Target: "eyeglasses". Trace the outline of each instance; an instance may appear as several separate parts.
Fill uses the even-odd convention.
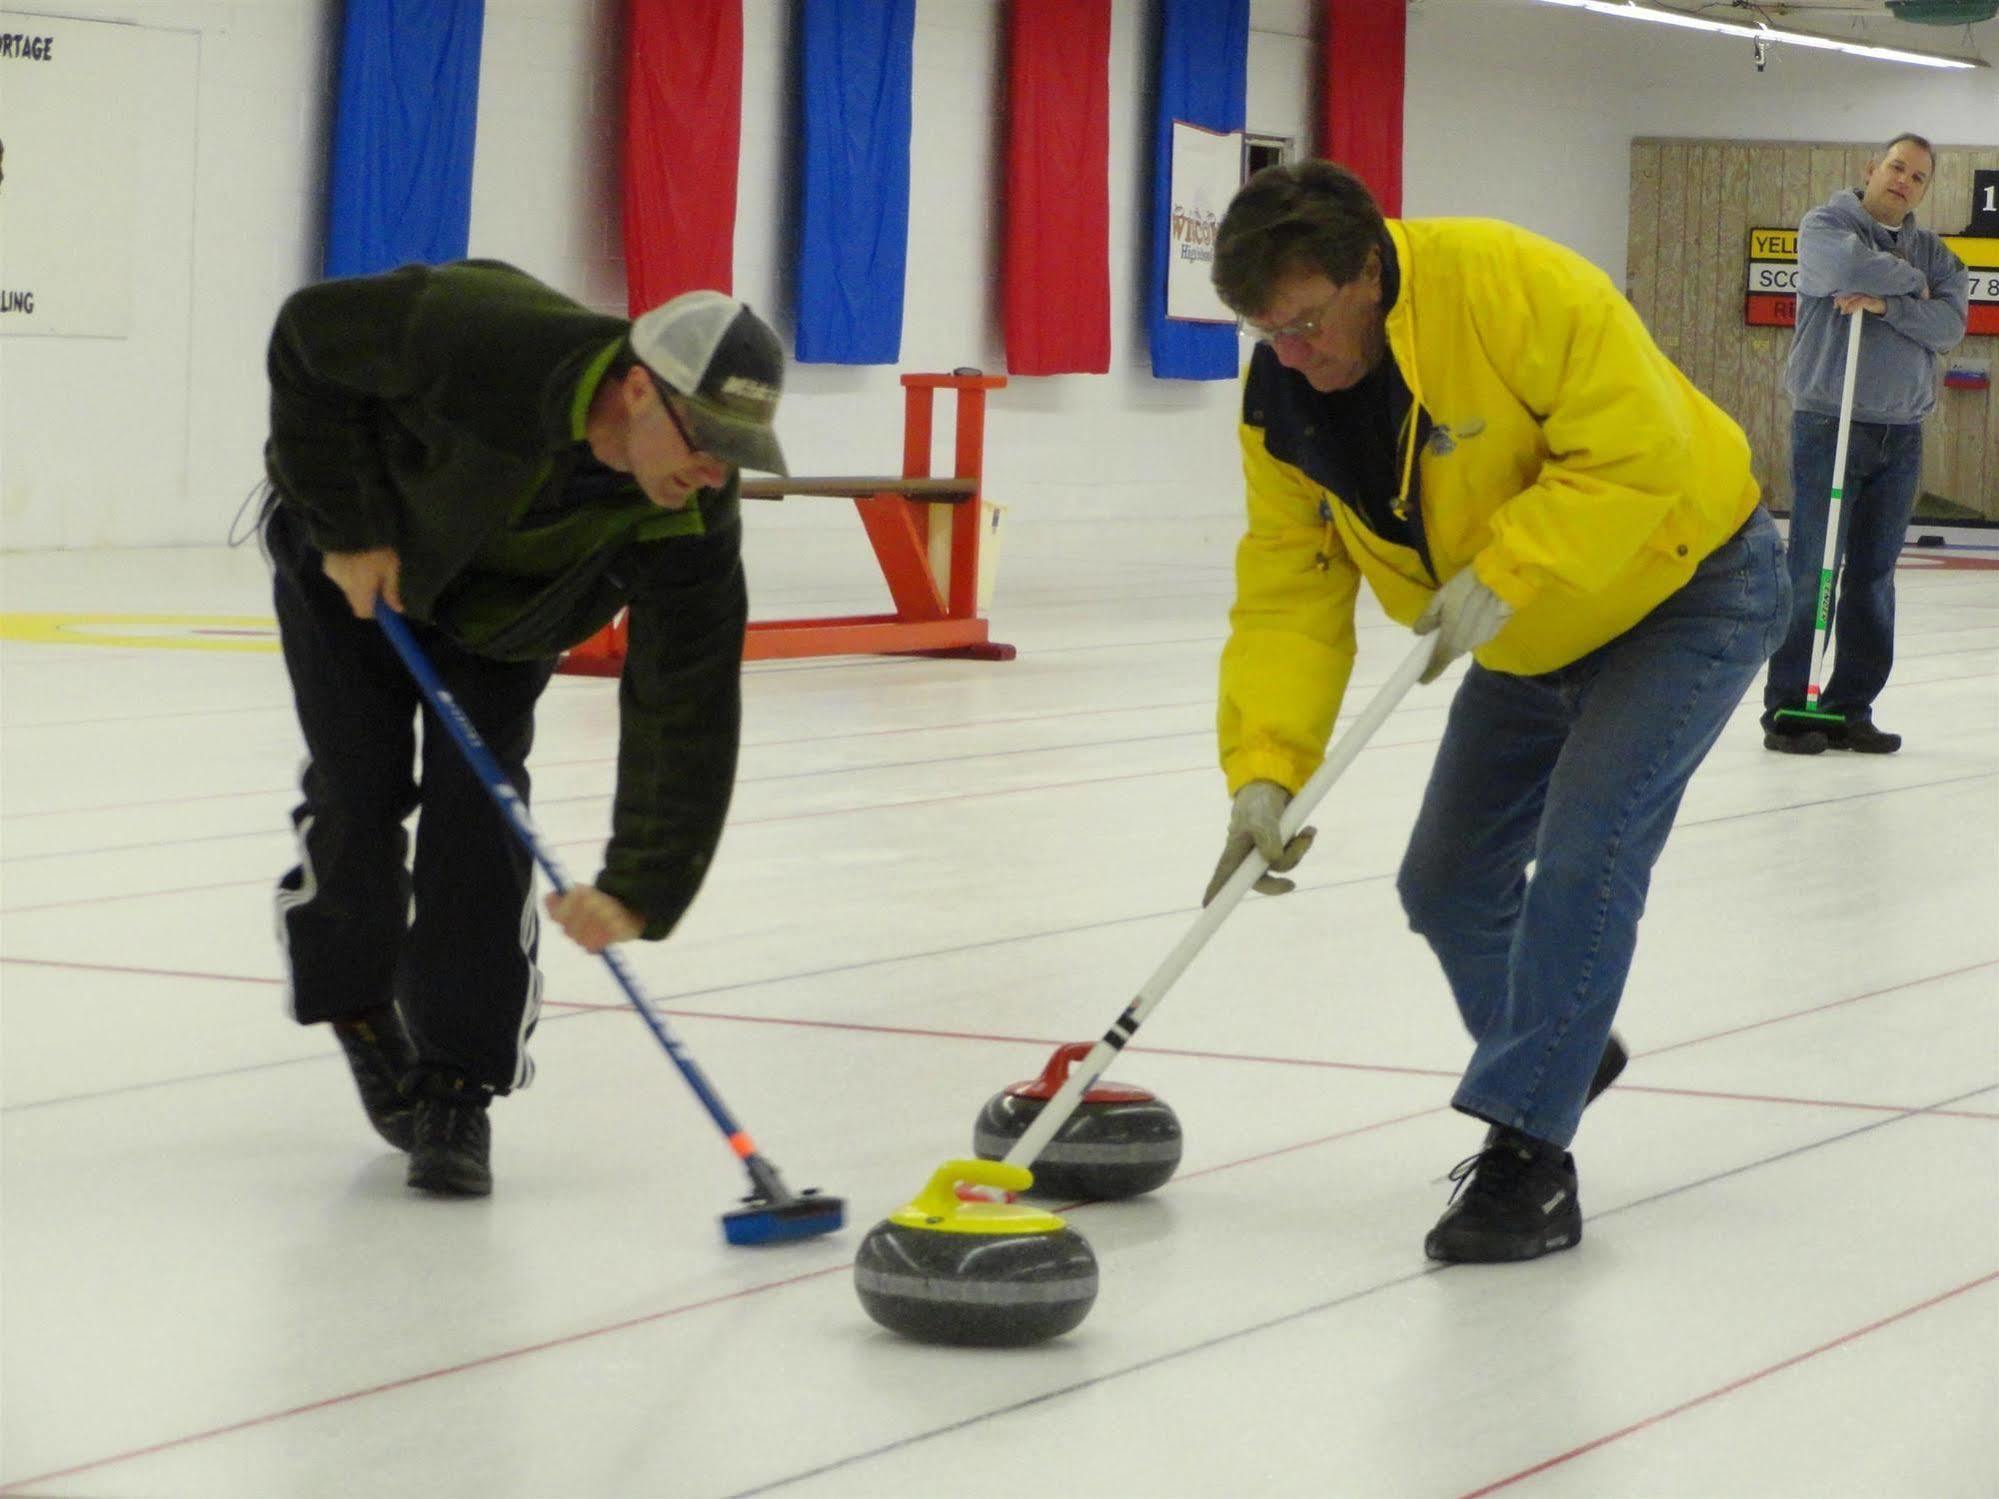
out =
[[[659,400],[691,457],[706,457],[718,462],[724,462],[707,451],[689,430],[678,413],[674,401],[662,390],[658,390]],[[734,467],[725,463],[724,467]]]
[[[1337,293],[1303,316],[1279,327],[1269,329],[1245,321],[1244,329],[1256,342],[1269,343],[1281,338],[1309,341],[1318,335],[1332,311],[1337,299]]]

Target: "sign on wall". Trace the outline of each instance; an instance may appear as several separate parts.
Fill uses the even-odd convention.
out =
[[[1973,172],[1973,213],[1965,231],[1966,235],[1983,236],[1999,236],[1999,169],[1980,169]]]
[[[1241,182],[1243,151],[1241,132],[1219,133],[1176,120],[1173,126],[1166,313],[1169,318],[1184,321],[1233,324],[1238,320],[1215,292],[1211,280],[1216,234],[1221,218]]]
[[[136,27],[0,11],[0,335],[123,337],[130,331],[136,162],[135,117],[129,101],[139,94],[142,34]]]
[[[1796,319],[1797,255],[1797,230],[1753,227],[1749,232],[1745,323],[1750,326],[1793,327]],[[1969,273],[1970,303],[1967,322],[1967,334],[1999,334],[1999,239],[1961,236],[1942,236],[1943,242],[1964,262]]]

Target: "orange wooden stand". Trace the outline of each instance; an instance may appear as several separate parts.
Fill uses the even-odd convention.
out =
[[[949,502],[926,501],[885,489],[854,500],[896,609],[888,614],[750,621],[745,642],[745,660],[848,654],[913,654],[993,660],[1013,660],[1015,647],[990,640],[988,621],[977,613],[985,392],[1005,386],[1006,377],[977,374],[904,374],[905,425],[902,473],[904,480],[930,480],[935,395],[941,388],[956,392],[954,477],[970,486]],[[615,675],[623,668],[626,623],[622,618],[566,654],[558,670],[574,674]],[[807,490],[815,481],[799,479],[792,490],[782,481],[744,481],[745,496],[768,497]]]

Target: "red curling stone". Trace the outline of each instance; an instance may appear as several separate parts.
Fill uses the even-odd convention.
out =
[[[1182,1159],[1183,1129],[1169,1104],[1145,1089],[1100,1081],[1086,1091],[1073,1114],[1031,1165],[1035,1193],[1095,1199],[1123,1199],[1154,1190],[1170,1179]],[[1071,1068],[1090,1053],[1093,1043],[1082,1042],[1060,1046],[1039,1078],[1013,1084],[987,1102],[974,1126],[973,1153],[985,1159],[1002,1160],[1069,1078]]]

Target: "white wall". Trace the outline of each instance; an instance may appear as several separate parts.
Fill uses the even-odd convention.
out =
[[[1633,135],[1881,142],[1902,131],[1915,131],[1942,145],[1999,145],[1999,70],[1939,71],[1858,59],[1788,46],[1770,46],[1764,72],[1755,70],[1752,45],[1738,40],[1686,35],[1665,28],[1605,20],[1602,25],[1664,34],[1646,47],[1647,67],[1636,76],[1625,123]],[[1880,22],[1867,35],[1879,43],[1963,55],[1974,51],[1999,66],[1999,19],[1966,29]],[[1948,210],[1948,228],[1961,228],[1970,205],[1953,203]]]
[[[1153,380],[1139,311],[1150,175],[1152,6],[1119,0],[1112,13],[1110,115],[1112,366],[1108,375],[1017,379],[989,399],[986,488],[1011,510],[1009,527],[1122,517],[1232,516],[1239,505],[1234,383]],[[901,455],[902,371],[974,367],[1004,372],[998,293],[1003,80],[999,0],[919,0],[914,48],[910,243],[900,367],[795,366],[790,374],[782,423],[789,458],[797,471],[881,473],[896,471]],[[784,235],[791,216],[788,158],[778,131],[755,123],[780,124],[790,45],[783,0],[747,0],[743,143],[736,258],[737,294],[791,328]],[[1300,17],[1307,0],[1271,0],[1254,8],[1250,52],[1247,122],[1252,130],[1308,140],[1310,47]],[[792,503],[758,523],[855,530],[844,508]],[[951,459],[950,398],[939,398],[935,462],[946,473]]]
[[[1464,214],[1508,218],[1574,246],[1621,281],[1626,257],[1629,142],[1652,135],[1779,140],[1877,141],[1909,129],[1950,145],[1999,143],[1999,71],[1942,72],[1776,45],[1758,74],[1748,42],[1580,13],[1528,0],[1411,0],[1405,119],[1405,212],[1413,216]],[[1826,32],[1848,29],[1875,43],[1999,59],[1999,20],[1968,28],[1938,28],[1877,19],[1836,27],[1825,15],[1788,18]],[[1959,227],[1968,204],[1948,206],[1948,227]]]
[[[1418,0],[1410,9],[1406,59],[1403,213],[1411,217],[1470,216],[1507,219],[1568,244],[1621,279],[1625,253],[1629,131],[1622,122],[1630,91],[1625,58],[1592,51],[1577,38],[1578,17],[1543,5],[1511,5],[1498,0]]]
[[[623,115],[622,0],[488,0],[482,41],[477,130],[474,154],[469,253],[514,262],[594,306],[623,317],[626,313],[619,174]]]
[[[257,474],[264,424],[261,348],[279,301],[317,268],[328,42],[321,5],[294,0],[225,4],[188,0],[62,0],[64,17],[136,23],[147,28],[162,64],[128,105],[139,118],[140,186],[133,331],[126,340],[6,339],[0,346],[0,542],[10,548],[159,544],[220,539],[238,499]]]
[[[193,156],[192,228],[153,224],[146,235],[155,252],[176,234],[190,242],[182,289],[146,288],[158,308],[183,307],[185,328],[145,328],[112,361],[131,368],[109,409],[128,411],[149,392],[192,392],[186,415],[170,425],[104,418],[91,390],[107,362],[103,349],[34,350],[15,340],[0,355],[8,406],[0,483],[35,499],[8,507],[0,542],[11,548],[213,542],[221,537],[243,491],[258,478],[265,409],[261,346],[283,294],[317,274],[338,6],[325,0],[63,0],[63,13],[180,30],[200,54],[192,117],[148,120],[157,144]],[[1021,516],[1229,514],[1235,505],[1231,382],[1160,382],[1150,378],[1137,309],[1150,133],[1148,69],[1153,6],[1120,0],[1114,14],[1111,97],[1113,365],[1111,375],[1019,381],[993,398],[989,483]],[[488,0],[473,188],[471,253],[509,258],[599,307],[624,310],[616,168],[621,98],[619,0]],[[910,267],[901,369],[1003,368],[996,290],[1000,0],[920,0],[916,33]],[[790,0],[745,0],[746,54],[736,290],[788,331]],[[896,369],[798,366],[782,422],[796,467],[826,471],[892,471],[900,464],[902,399]],[[1249,122],[1257,131],[1308,138],[1309,0],[1254,0]],[[854,527],[839,507],[796,504],[758,512],[761,524]],[[949,465],[948,397],[939,408],[938,466]]]
[[[191,159],[192,187],[154,192],[152,314],[117,354],[1,344],[0,541],[10,548],[214,542],[258,473],[265,409],[261,346],[282,295],[318,273],[335,0],[61,0],[65,15],[136,22],[184,34],[194,52],[192,100],[138,99],[166,185],[176,156]],[[1999,131],[1999,88],[1992,73],[1943,75],[1806,54],[1777,56],[1761,77],[1736,45],[1512,0],[1413,0],[1409,35],[1405,212],[1499,214],[1567,241],[1622,277],[1628,140],[1636,133],[1807,139],[1873,138],[1911,127],[1943,141],[1991,142]],[[988,491],[1013,509],[1010,526],[1115,518],[1202,518],[1226,534],[1239,508],[1231,383],[1152,380],[1138,310],[1150,132],[1149,56],[1157,7],[1148,0],[1115,0],[1111,68],[1113,370],[1107,375],[1018,380],[994,397],[989,422]],[[597,306],[623,310],[617,175],[622,0],[488,0],[473,195],[472,252],[512,259]],[[995,289],[1001,0],[918,0],[911,234],[902,369],[1003,368]],[[790,0],[745,0],[746,48],[735,289],[788,330]],[[894,369],[803,366],[794,370],[782,424],[797,468],[889,472],[900,460],[901,394]],[[1310,141],[1312,0],[1252,0],[1249,128]],[[757,511],[760,526],[822,526],[860,543],[843,507],[796,502]],[[1932,47],[1962,47],[1962,34],[1877,21],[1873,30]],[[1975,27],[1974,43],[1999,60],[1999,22]],[[940,410],[938,464],[949,464],[948,421]],[[169,267],[173,235],[185,245],[183,270]]]

